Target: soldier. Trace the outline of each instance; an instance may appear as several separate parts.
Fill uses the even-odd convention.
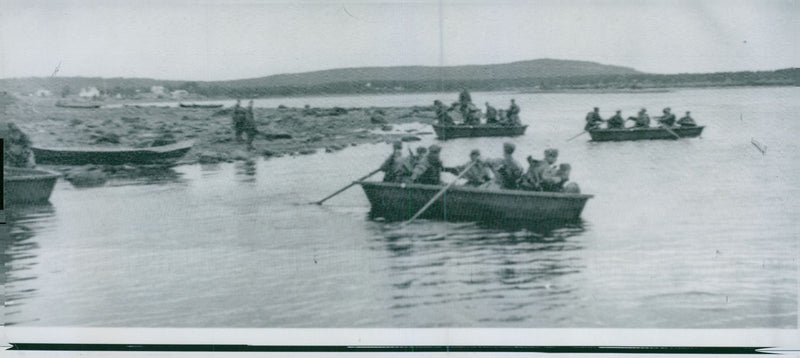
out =
[[[245,115],[245,119],[242,125],[242,129],[244,133],[247,137],[246,141],[248,149],[253,149],[252,143],[258,131],[256,127],[253,110],[253,100],[249,100],[248,107]]]
[[[464,119],[465,124],[472,125],[480,125],[480,115],[481,117],[480,111],[473,103],[469,103],[466,110],[466,115]]]
[[[569,179],[571,167],[568,163],[562,163],[556,168],[555,166],[551,166],[545,169],[542,173],[542,177],[541,186],[543,191],[552,192],[560,192],[564,190],[564,186]]]
[[[690,111],[687,111],[685,116],[681,118],[676,123],[682,127],[695,127],[696,125],[695,121],[693,119],[690,115]]]
[[[245,110],[241,106],[241,102],[238,98],[232,112],[233,125],[235,133],[235,138],[237,142],[242,142],[242,134],[244,131],[244,124],[246,120],[247,114]]]
[[[633,120],[635,123],[634,127],[641,128],[648,128],[650,125],[650,118],[648,114],[647,116],[646,109],[642,108],[639,112],[637,117],[629,117],[628,120]]]
[[[613,129],[624,128],[624,125],[625,121],[622,116],[621,114],[621,110],[617,110],[615,115],[611,117],[607,120],[607,128],[609,129]]]
[[[507,113],[508,121],[510,125],[518,125],[521,123],[519,117],[520,110],[519,106],[515,103],[515,99],[511,99],[511,103]]]
[[[521,165],[512,157],[515,150],[514,144],[508,142],[503,144],[503,148],[504,154],[503,158],[487,160],[487,162],[491,167],[495,175],[496,182],[504,189],[516,189],[522,176],[523,172]]]
[[[399,167],[402,165],[402,143],[399,141],[394,141],[393,144],[393,150],[391,154],[384,162],[379,169],[384,172],[383,182],[396,182]]]
[[[449,125],[455,124],[452,118],[448,113],[449,109],[446,108],[441,101],[435,99],[434,104],[436,113],[436,117],[439,124],[444,125],[444,124]]]
[[[485,103],[486,107],[486,119],[487,119],[486,123],[489,124],[497,123],[497,111],[494,107],[490,106],[488,102]]]
[[[589,130],[598,128],[604,121],[599,114],[599,107],[594,107],[593,111],[587,113],[586,118],[586,122],[584,130],[588,131]]]
[[[674,125],[676,120],[675,115],[671,113],[671,109],[668,107],[663,109],[663,116],[661,116],[658,120],[659,124],[670,127]]]
[[[440,146],[434,144],[429,147],[427,155],[415,165],[414,169],[410,178],[411,182],[423,184],[438,185],[441,183],[440,176],[443,170],[443,166],[439,156],[441,150]]]
[[[445,171],[449,172],[455,175],[458,175],[467,168],[470,164],[475,163],[463,176],[467,181],[466,186],[480,186],[488,182],[492,179],[489,166],[484,162],[480,160],[480,150],[475,149],[470,152],[470,161],[462,165],[455,167],[446,167]]]
[[[396,169],[395,176],[395,182],[407,182],[411,176],[416,165],[420,161],[426,156],[427,150],[425,147],[418,147],[416,150],[416,154],[409,149],[409,156],[403,157],[399,165]]]
[[[546,170],[555,170],[556,168],[555,163],[558,157],[558,150],[551,148],[544,151],[544,160],[536,160],[529,156],[527,159],[530,166],[527,172],[523,177],[521,187],[526,190],[540,191],[543,190],[543,175]]]

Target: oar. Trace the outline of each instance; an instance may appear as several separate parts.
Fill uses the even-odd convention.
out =
[[[567,142],[572,140],[573,139],[574,139],[586,133],[588,133],[587,129],[586,131],[585,129],[584,131],[566,140]]]
[[[659,127],[664,129],[668,131],[671,134],[677,138],[675,139],[680,139],[681,137],[676,133],[669,128],[665,126],[659,126]]]
[[[320,205],[325,201],[333,197],[346,190],[354,185],[359,181],[365,180],[366,179],[380,171],[382,170],[379,168],[360,178],[341,189],[321,200],[316,202],[312,202],[308,204],[315,204]]]
[[[402,226],[406,225],[410,223],[423,213],[441,196],[460,179],[463,175],[467,173],[467,171],[477,163],[477,161],[474,161],[468,165],[454,180],[442,189],[431,199],[413,216],[407,221],[400,225]]]

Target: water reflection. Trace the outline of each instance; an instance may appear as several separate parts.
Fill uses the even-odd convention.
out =
[[[249,159],[249,160],[237,162],[235,165],[235,170],[237,177],[238,181],[250,183],[256,182],[257,167],[255,160]]]
[[[152,185],[176,183],[185,183],[186,181],[181,174],[174,170],[172,166],[141,166],[131,169],[124,169],[113,172],[112,183],[113,186],[128,185]]]
[[[562,300],[571,300],[578,288],[570,278],[586,269],[579,254],[584,247],[580,236],[585,230],[583,222],[545,226],[500,227],[485,224],[423,221],[404,226],[396,223],[382,223],[374,227],[376,234],[372,241],[371,249],[385,252],[388,263],[385,272],[392,298],[388,308],[397,311],[399,320],[410,311],[429,308],[465,312],[454,308],[460,306],[475,316],[469,319],[483,324],[501,326],[510,322],[524,322],[536,316],[536,312],[556,309]],[[481,308],[476,311],[468,307]]]
[[[6,208],[8,234],[2,234],[2,259],[5,269],[5,274],[3,278],[3,284],[5,288],[5,296],[6,318],[20,312],[20,306],[36,295],[38,291],[35,282],[37,278],[35,267],[39,264],[38,259],[39,244],[34,238],[39,232],[51,224],[55,214],[55,208],[49,203],[30,205],[16,205]],[[22,322],[6,321],[5,325],[14,325]]]

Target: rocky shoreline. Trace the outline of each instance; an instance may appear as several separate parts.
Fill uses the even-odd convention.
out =
[[[426,135],[434,135],[424,126],[433,123],[435,116],[433,107],[316,108],[312,107],[296,108],[281,106],[277,108],[254,108],[254,116],[259,133],[249,150],[245,143],[235,141],[230,108],[190,108],[145,106],[132,103],[121,106],[84,109],[55,107],[56,99],[48,98],[20,97],[5,105],[2,122],[11,122],[25,133],[34,146],[49,147],[145,147],[187,140],[194,141],[193,149],[176,164],[232,162],[265,157],[275,157],[313,154],[321,151],[334,152],[350,146],[396,140],[415,141]],[[55,166],[68,178],[77,172],[92,173],[93,181],[100,181],[98,171],[108,175],[117,175],[138,171],[138,166]]]

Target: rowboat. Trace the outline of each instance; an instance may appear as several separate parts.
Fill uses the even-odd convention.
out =
[[[528,125],[509,126],[492,124],[472,125],[450,125],[432,124],[433,128],[438,138],[442,140],[457,138],[474,137],[518,136],[523,135]]]
[[[95,164],[145,164],[169,162],[178,159],[187,153],[194,144],[191,140],[168,145],[143,148],[105,148],[101,147],[75,148],[48,148],[32,147],[37,163],[46,164],[67,164],[72,165]]]
[[[660,127],[652,127],[648,128],[635,128],[613,129],[599,129],[589,130],[592,141],[623,141],[642,140],[665,139],[677,139],[674,135],[664,128]],[[671,127],[670,130],[682,138],[692,138],[700,136],[705,126],[699,126],[697,127]]]
[[[183,108],[220,108],[224,105],[220,104],[187,104],[179,103],[179,106]]]
[[[46,202],[49,198],[56,182],[60,174],[46,170],[8,167],[3,167],[3,200],[7,203],[31,203]]]
[[[422,216],[428,218],[452,221],[469,221],[521,223],[556,221],[570,221],[579,219],[586,202],[594,195],[566,193],[540,192],[498,189],[489,189],[461,186],[453,186],[430,206]],[[365,193],[371,205],[371,216],[389,219],[409,219],[441,190],[443,186],[419,184],[407,184],[365,181],[358,181]]]
[[[102,106],[100,104],[82,103],[66,103],[62,102],[58,101],[60,102],[56,102],[55,106],[60,107],[67,108],[88,109],[94,109],[99,108]]]

